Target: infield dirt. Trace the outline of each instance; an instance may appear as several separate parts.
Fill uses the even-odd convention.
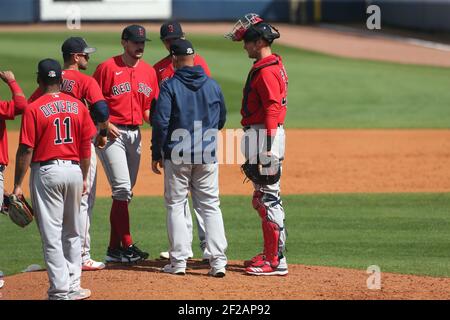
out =
[[[119,266],[100,271],[83,273],[83,286],[92,290],[91,299],[108,300],[239,300],[272,299],[290,300],[307,299],[367,299],[371,300],[386,299],[450,299],[450,278],[438,278],[382,273],[380,290],[371,290],[367,288],[367,280],[369,276],[365,271],[339,268],[298,265],[289,265],[290,273],[283,277],[264,277],[248,276],[243,272],[242,261],[229,261],[226,278],[214,278],[207,276],[208,266],[203,265],[198,261],[190,261],[186,276],[178,276],[163,274],[158,270],[167,262],[161,261],[149,261],[132,267]],[[5,285],[0,292],[4,300],[23,299],[40,300],[45,299],[48,286],[47,272],[40,271],[7,277]]]

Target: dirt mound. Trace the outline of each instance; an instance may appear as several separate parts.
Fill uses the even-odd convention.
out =
[[[258,277],[246,275],[242,266],[242,261],[230,261],[226,277],[218,279],[207,276],[208,266],[196,260],[189,262],[186,276],[177,276],[161,273],[160,268],[167,262],[158,260],[144,262],[134,266],[111,266],[105,270],[94,272],[83,272],[82,286],[92,290],[92,299],[135,300],[199,300],[203,299],[218,300],[222,299],[233,300],[250,300],[261,299],[261,288],[264,288],[264,300],[278,299],[287,300],[312,299],[450,299],[450,278],[438,278],[386,273],[381,273],[381,290],[368,290],[367,285],[368,274],[363,270],[359,270],[299,265],[289,265],[289,275],[282,277]],[[46,272],[42,271],[16,275],[5,278],[5,285],[0,291],[0,298],[6,300],[23,299],[38,300],[45,299],[48,283]]]

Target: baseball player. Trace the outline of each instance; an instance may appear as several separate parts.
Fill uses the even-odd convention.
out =
[[[103,262],[93,260],[90,255],[91,239],[89,231],[91,223],[95,200],[97,169],[97,160],[95,150],[95,145],[100,148],[104,147],[106,144],[109,113],[108,107],[98,84],[95,79],[80,72],[80,70],[86,70],[88,66],[89,55],[97,51],[95,48],[89,47],[85,40],[79,37],[69,37],[63,44],[61,49],[64,61],[64,69],[62,73],[62,80],[61,91],[85,102],[89,107],[92,119],[99,126],[99,133],[91,145],[91,154],[90,167],[87,181],[88,185],[87,192],[83,195],[80,210],[82,225],[81,223],[80,230],[82,249],[82,271],[94,271],[103,269],[105,266]],[[42,95],[41,89],[37,88],[28,101],[32,102]],[[109,134],[118,135],[117,131],[113,131]]]
[[[206,248],[210,254],[209,262],[211,267],[209,274],[216,277],[224,277],[227,260],[225,253],[227,246],[221,210],[219,206],[218,165],[215,155],[216,149],[217,133],[225,124],[226,111],[223,96],[219,85],[206,75],[202,67],[194,65],[194,48],[188,40],[179,39],[172,42],[170,49],[176,71],[174,77],[162,84],[159,98],[152,117],[152,170],[157,174],[161,174],[158,166],[164,168],[165,199],[167,211],[167,226],[170,245],[170,263],[163,268],[163,272],[174,274],[185,274],[186,265],[191,249],[192,234],[186,223],[185,211],[189,191],[191,192],[193,204],[204,223]],[[180,129],[187,140],[181,142],[174,136],[180,133]],[[204,137],[206,134],[213,142],[208,143],[202,139],[198,140],[194,137]],[[177,152],[182,145],[182,155]]]
[[[13,72],[9,71],[0,71],[0,77],[9,87],[12,94],[12,101],[0,101],[0,208],[3,204],[4,188],[4,180],[3,173],[9,161],[8,152],[7,134],[5,120],[10,120],[14,119],[16,115],[23,113],[23,112],[27,106],[27,102],[24,93],[16,81]]]
[[[244,153],[247,159],[256,159],[261,165],[265,164],[265,160],[279,159],[281,161],[284,157],[285,136],[283,125],[285,119],[287,107],[287,99],[288,77],[280,56],[272,53],[271,46],[274,40],[280,37],[279,31],[255,14],[247,14],[235,24],[233,31],[225,36],[235,41],[244,41],[244,48],[247,52],[250,59],[256,59],[250,71],[244,88],[241,112],[244,130],[256,133],[258,140],[257,147],[251,146],[248,139],[244,140]],[[254,275],[285,275],[289,272],[284,254],[286,237],[286,232],[284,223],[285,215],[280,194],[280,180],[276,183],[269,185],[260,185],[254,184],[254,190],[252,203],[262,220],[262,227],[264,243],[264,251],[245,263],[247,273]]]
[[[158,82],[161,86],[161,83],[173,77],[175,73],[174,67],[172,63],[172,58],[170,54],[170,46],[173,41],[179,39],[184,39],[185,35],[179,22],[175,21],[168,21],[162,25],[160,29],[160,37],[166,49],[168,50],[169,54],[154,65],[154,68],[157,74],[158,78]],[[194,54],[194,64],[202,66],[207,76],[211,76],[209,68],[204,58],[198,54]]]
[[[165,47],[169,52],[169,54],[154,65],[154,68],[158,77],[158,82],[160,86],[165,81],[173,77],[176,72],[172,63],[172,57],[170,53],[170,46],[172,42],[178,39],[184,39],[185,35],[179,22],[175,21],[168,21],[161,26],[160,31],[160,37]],[[204,223],[196,208],[194,208],[198,229],[198,234],[200,242],[200,248],[202,251],[202,257],[205,262],[209,261],[209,253],[207,250],[206,245]],[[194,56],[194,64],[199,65],[203,68],[208,77],[211,76],[209,68],[203,57],[196,53]],[[186,222],[191,236],[193,231],[192,219],[189,204],[187,201],[185,210],[186,214]],[[169,259],[169,252],[160,252],[160,258]],[[192,248],[190,252],[190,257],[193,257]]]
[[[45,262],[50,284],[48,294],[49,300],[79,300],[87,298],[91,295],[90,290],[81,288],[81,248],[79,227],[81,222],[80,207],[82,193],[87,190],[87,177],[89,169],[91,147],[90,142],[96,133],[96,129],[91,120],[87,107],[79,100],[60,92],[62,70],[58,62],[51,59],[44,59],[38,63],[38,81],[43,95],[28,106],[22,118],[20,137],[20,144],[17,151],[14,187],[14,195],[22,196],[22,183],[29,166],[31,165],[30,186],[31,198],[38,227],[41,235]]]
[[[133,243],[130,231],[128,205],[132,198],[132,189],[136,182],[141,156],[141,135],[139,126],[143,124],[143,120],[149,123],[150,109],[158,96],[159,90],[155,70],[148,64],[142,60],[146,39],[146,30],[141,25],[130,25],[123,30],[121,43],[124,50],[123,54],[111,58],[99,65],[94,73],[94,77],[100,86],[109,106],[111,127],[118,130],[120,134],[115,140],[110,138],[105,148],[97,151],[104,168],[112,189],[112,195],[113,201],[110,216],[111,230],[110,241],[106,256],[106,262],[133,262],[145,259],[150,255],[146,252],[142,251]]]

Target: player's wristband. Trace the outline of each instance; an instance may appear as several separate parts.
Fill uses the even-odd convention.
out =
[[[103,137],[106,137],[107,135],[107,129],[105,128],[106,129],[102,129],[99,131],[99,135]]]

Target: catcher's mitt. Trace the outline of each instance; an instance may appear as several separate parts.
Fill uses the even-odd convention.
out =
[[[260,164],[260,160],[256,163],[252,163],[249,159],[240,167],[248,179],[254,183],[260,185],[269,185],[277,183],[280,179],[281,175],[281,163],[279,159],[275,156],[271,156],[270,161],[266,164]]]
[[[23,196],[18,197],[12,193],[9,197],[9,207],[8,214],[12,221],[19,226],[23,228],[32,222],[34,214],[32,209]]]

